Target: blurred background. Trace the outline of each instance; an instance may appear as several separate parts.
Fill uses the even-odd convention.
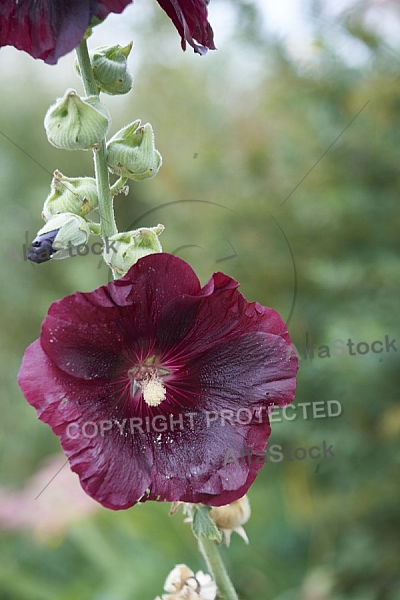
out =
[[[279,311],[301,356],[296,397],[296,418],[276,420],[269,443],[303,448],[333,444],[333,454],[317,459],[267,461],[249,492],[253,515],[246,526],[249,547],[236,535],[223,555],[241,600],[400,600],[399,439],[400,435],[399,374],[400,335],[398,309],[400,290],[399,234],[400,150],[400,8],[397,1],[275,0],[212,0],[208,8],[218,50],[203,57],[180,51],[180,40],[172,24],[154,0],[137,0],[121,16],[113,15],[96,29],[89,46],[135,42],[129,61],[135,79],[133,91],[124,97],[103,97],[113,116],[111,133],[136,118],[152,123],[164,164],[155,180],[131,184],[129,196],[116,199],[116,216],[120,230],[163,223],[166,228],[160,239],[166,252],[175,252],[191,264],[204,284],[214,271],[222,270],[240,281],[243,295]],[[62,452],[49,427],[39,422],[17,386],[16,377],[25,348],[36,338],[50,303],[76,290],[89,291],[109,281],[108,271],[94,255],[36,265],[24,260],[22,246],[43,226],[40,215],[54,168],[69,176],[93,175],[91,153],[59,151],[48,144],[42,124],[47,107],[69,87],[82,91],[73,69],[73,53],[49,67],[12,48],[1,49],[0,155],[2,284],[0,288],[2,325],[0,371],[0,600],[151,600],[162,591],[165,578],[176,563],[186,562],[194,571],[205,568],[188,525],[179,514],[169,518],[169,504],[147,503],[119,513],[105,510],[85,495],[67,465]],[[383,341],[384,352],[334,356],[331,348],[336,339],[364,342]],[[305,358],[303,345],[329,346],[330,356],[324,351]],[[321,417],[332,399],[341,405],[339,417]],[[398,350],[385,348],[386,335]],[[313,404],[325,409],[314,417]]]

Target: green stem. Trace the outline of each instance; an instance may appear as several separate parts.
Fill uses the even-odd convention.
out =
[[[97,186],[99,205],[100,220],[102,228],[102,233],[104,238],[109,238],[118,233],[117,227],[115,222],[113,202],[113,196],[110,189],[106,153],[106,144],[105,140],[101,140],[99,149],[94,151],[95,174]]]
[[[84,37],[76,49],[77,58],[81,77],[86,95],[99,95],[98,88],[94,78],[91,64],[86,40]]]
[[[218,546],[216,542],[207,538],[204,536],[198,536],[198,542],[199,548],[206,562],[212,576],[217,585],[218,590],[224,600],[239,600],[236,592],[226,570],[219,552]]]
[[[111,187],[111,192],[113,196],[115,196],[120,193],[124,193],[125,189],[129,190],[126,185],[128,181],[128,178],[124,177],[120,177]]]
[[[118,232],[115,221],[113,203],[113,197],[110,188],[106,152],[106,141],[105,138],[99,142],[99,147],[93,151],[98,195],[100,220],[103,238],[109,238]],[[98,89],[94,78],[89,56],[86,39],[83,39],[76,49],[77,59],[84,88],[86,95],[99,95]]]

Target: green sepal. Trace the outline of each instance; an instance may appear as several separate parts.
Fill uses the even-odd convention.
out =
[[[222,532],[218,528],[209,515],[211,508],[210,506],[196,505],[193,509],[193,514],[192,527],[194,535],[198,538],[202,536],[214,541],[221,543],[223,538]]]
[[[101,235],[102,231],[101,225],[96,223],[90,222],[88,222],[90,232],[94,235]]]

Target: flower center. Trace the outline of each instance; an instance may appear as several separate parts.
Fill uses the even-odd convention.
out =
[[[141,384],[142,388],[143,397],[146,403],[150,406],[157,406],[165,399],[166,395],[166,391],[161,379],[156,375],[152,374],[150,379],[143,380]]]
[[[170,371],[159,366],[156,362],[156,357],[152,356],[139,364],[130,369],[128,373],[131,380],[132,389],[132,396],[134,397],[138,392],[142,393],[144,401],[150,406],[158,406],[166,397],[166,389],[163,383],[163,376],[170,374]]]

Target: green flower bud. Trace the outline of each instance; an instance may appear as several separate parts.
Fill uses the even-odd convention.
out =
[[[164,226],[160,224],[155,227],[149,228],[142,228],[131,231],[119,233],[107,239],[104,247],[103,256],[106,263],[120,276],[125,275],[133,265],[141,258],[147,255],[154,253],[162,252],[162,248],[157,236],[164,232]]]
[[[132,87],[132,77],[127,68],[127,59],[134,43],[132,42],[124,47],[118,45],[110,47],[103,46],[97,48],[90,52],[90,58],[94,77],[99,90],[110,95],[124,94],[129,92]],[[75,61],[75,70],[80,74],[79,64]]]
[[[141,121],[137,120],[119,131],[111,138],[107,145],[107,160],[110,171],[120,176],[132,179],[138,181],[154,177],[157,173],[162,163],[162,158],[159,152],[155,149],[154,142],[154,136],[152,126],[148,123],[141,126]]]
[[[53,216],[57,214],[66,212],[75,214],[83,217],[87,216],[90,212],[98,206],[98,202],[96,180],[90,177],[80,178],[68,178],[56,169],[51,185],[51,192],[45,201],[42,216],[45,221],[49,220]]]
[[[45,116],[44,125],[49,142],[58,148],[73,150],[85,150],[95,147],[105,136],[109,128],[111,120],[107,107],[101,103],[97,96],[91,96],[81,99],[75,90],[68,89],[63,98],[57,100],[55,104],[50,107]]]
[[[61,259],[77,255],[71,251],[87,243],[91,232],[89,224],[82,218],[76,214],[68,213],[62,213],[51,217],[43,227],[39,230],[35,239],[32,245],[34,245],[35,240],[40,240],[46,238],[45,234],[54,233],[51,237],[51,248],[49,258]]]

